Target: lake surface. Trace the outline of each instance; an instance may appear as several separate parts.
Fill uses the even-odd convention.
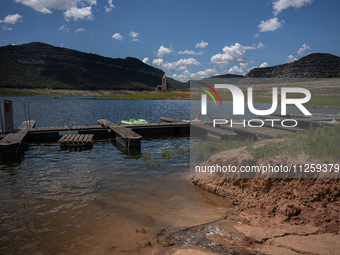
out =
[[[185,148],[191,144],[189,136],[184,135],[175,137],[161,137],[143,139],[141,152],[154,154],[153,166],[147,165],[141,154],[132,156],[116,147],[113,141],[95,141],[92,149],[78,151],[62,150],[56,142],[31,145],[21,156],[2,156],[0,160],[0,254],[118,254],[119,250],[123,254],[136,249],[136,244],[143,244],[150,240],[163,228],[169,232],[181,229],[187,226],[218,219],[225,215],[231,210],[227,200],[213,195],[192,185],[189,179],[189,156],[174,157],[171,161],[160,157],[161,150]],[[30,119],[36,120],[36,127],[73,125],[96,125],[98,119],[106,119],[116,123],[125,120],[142,118],[155,123],[160,122],[159,118],[164,117],[179,119],[190,119],[190,101],[142,100],[97,100],[81,97],[63,97],[59,100],[43,97],[14,97],[14,124],[17,128],[26,118],[24,113],[23,100],[29,100]],[[311,112],[336,113],[340,110],[311,109]],[[265,104],[259,104],[257,109],[265,109],[271,107]],[[247,113],[246,118],[255,117]]]
[[[132,156],[121,150],[111,141],[95,141],[92,149],[80,151],[62,150],[56,142],[31,145],[21,156],[2,156],[0,163],[0,254],[112,254],[112,246],[117,250],[130,251],[136,249],[136,244],[155,240],[145,236],[155,236],[162,227],[171,232],[191,225],[221,218],[230,210],[226,200],[194,187],[189,179],[189,156],[176,157],[171,160],[164,159],[160,156],[161,150],[183,148],[189,146],[189,135],[173,137],[159,137],[142,140],[141,152],[151,152],[156,163],[150,167],[140,154]],[[96,125],[98,119],[106,119],[118,124],[122,120],[143,118],[150,122],[160,122],[159,118],[164,117],[180,119],[189,119],[190,108],[189,101],[162,101],[96,100],[80,97],[64,97],[58,100],[44,97],[32,97],[26,98],[14,97],[14,124],[17,128],[25,119],[23,100],[29,100],[30,119],[36,120],[36,127],[73,125]],[[146,234],[140,234],[144,228]]]

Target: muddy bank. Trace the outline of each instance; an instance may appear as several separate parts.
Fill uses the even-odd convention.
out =
[[[257,178],[246,179],[236,178],[195,178],[191,181],[196,185],[221,196],[228,198],[239,212],[250,215],[248,217],[266,220],[275,219],[289,224],[300,225],[310,224],[320,227],[326,232],[339,232],[340,212],[340,179],[277,179],[269,178],[265,179]],[[237,167],[248,164],[251,157],[244,148],[239,148],[220,153],[211,157],[208,161],[201,165],[227,164],[226,162]],[[302,154],[295,157],[290,157],[286,155],[282,155],[267,159],[261,159],[251,164],[273,165],[308,164],[314,163],[316,164],[324,163],[319,160]],[[264,143],[262,141],[259,146]]]
[[[233,215],[229,215],[221,227],[238,238],[229,238],[221,236],[215,236],[214,240],[232,253],[239,254],[334,254],[340,242],[340,180],[336,178],[315,178],[311,179],[303,178],[296,179],[270,178],[202,178],[201,173],[191,180],[194,184],[211,192],[229,199],[235,209]],[[322,163],[319,159],[311,158],[303,154],[296,156],[281,155],[267,159],[260,159],[256,162],[252,162],[250,155],[244,147],[223,152],[210,157],[208,161],[201,164],[201,166],[222,165],[230,164],[239,167],[243,165],[262,164],[280,165]],[[255,146],[262,146],[265,141],[256,144]]]

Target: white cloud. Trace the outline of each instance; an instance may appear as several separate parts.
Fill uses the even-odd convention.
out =
[[[306,53],[307,50],[311,50],[310,46],[309,46],[305,44],[304,43],[297,52],[297,54],[295,58],[293,55],[289,55],[286,60],[286,63],[290,63],[294,61],[298,60],[297,55],[298,57],[302,57],[302,56],[310,54],[310,52]]]
[[[85,31],[85,29],[86,28],[82,27],[77,29],[76,28],[75,33],[77,33]]]
[[[173,52],[172,45],[170,45],[170,48],[167,48],[162,45],[162,47],[161,45],[157,52],[157,57],[163,58],[161,57],[168,55]]]
[[[196,73],[190,74],[191,73],[187,70],[184,71],[183,74],[179,75],[175,74],[172,75],[172,78],[182,82],[186,82],[191,79],[192,80],[199,80],[201,79],[210,77],[215,76],[219,74],[215,69],[207,69],[204,71],[200,71]]]
[[[177,68],[174,61],[173,63],[168,62],[164,62],[164,60],[160,58],[156,59],[154,59],[152,63],[153,65],[157,65],[158,66],[165,72],[175,72]]]
[[[131,31],[129,36],[132,37],[132,41],[139,41],[139,39],[137,38],[139,34],[140,33],[137,33],[133,31]]]
[[[209,77],[215,76],[219,74],[215,69],[207,69],[204,71],[200,71],[191,75],[192,78],[197,79],[201,79]]]
[[[9,27],[8,27],[4,25],[3,26],[3,30],[7,30],[10,31],[14,29]]]
[[[258,38],[260,35],[260,33],[258,33],[254,35],[256,36],[254,37]]]
[[[293,56],[294,55],[289,55],[286,60],[286,63],[290,63],[297,60],[298,59]]]
[[[201,63],[200,63],[196,60],[193,58],[190,58],[186,59],[181,59],[176,62],[176,66],[194,66],[201,65]]]
[[[263,43],[259,42],[259,43],[256,48],[259,49],[263,48],[264,47]]]
[[[193,55],[201,55],[205,53],[204,51],[198,52],[196,52],[192,50],[186,50],[184,51],[179,51],[178,54],[182,54]]]
[[[187,66],[180,66],[178,67],[177,68],[178,71],[183,71],[188,70]]]
[[[214,63],[220,65],[222,69],[227,65],[232,62],[246,62],[245,54],[246,50],[252,50],[259,49],[263,47],[264,47],[262,43],[260,43],[256,46],[243,46],[239,43],[235,43],[235,45],[229,46],[225,46],[223,49],[223,53],[220,53],[215,55],[211,57],[211,63]]]
[[[22,22],[22,20],[23,16],[18,14],[14,14],[12,15],[8,15],[3,19],[5,20],[0,20],[0,23],[12,24],[13,25],[18,22]]]
[[[114,39],[122,41],[123,40],[123,36],[119,33],[115,33],[112,37]]]
[[[240,63],[240,67],[236,66],[234,66],[227,71],[228,74],[232,74],[243,75],[247,74],[250,70],[251,69],[247,69],[247,67],[248,63]]]
[[[83,6],[87,4],[91,5],[95,5],[97,4],[97,0],[15,0],[15,2],[24,4],[25,5],[31,7],[35,10],[42,13],[47,14],[48,14],[52,13],[51,9],[64,10],[68,10],[74,8],[72,7],[77,7],[77,5]]]
[[[153,64],[159,66],[161,66],[164,62],[164,60],[160,58],[156,59],[154,59],[152,63]]]
[[[262,21],[260,25],[258,25],[260,33],[261,32],[263,32],[274,31],[281,27],[284,23],[284,20],[280,21],[278,21],[278,18],[273,18],[266,21]]]
[[[262,63],[259,67],[260,68],[269,67],[270,65],[266,62]]]
[[[105,12],[110,12],[114,7],[115,9],[115,7],[112,2],[114,1],[112,0],[108,0],[108,6],[105,6]]]
[[[69,32],[70,30],[65,23],[64,25],[59,28],[59,30],[61,30],[65,32]]]
[[[168,72],[174,72],[177,70],[184,70],[188,69],[185,67],[189,66],[193,66],[202,65],[198,61],[193,58],[183,59],[181,59],[175,62],[163,62],[165,61],[161,58],[159,58],[153,60],[152,64],[160,67],[163,71]]]
[[[303,44],[301,48],[299,49],[297,53],[298,53],[299,56],[303,56],[307,50],[311,50],[310,46],[306,45],[307,44]]]
[[[279,14],[281,11],[286,9],[290,7],[299,8],[307,4],[309,4],[313,2],[313,0],[278,0],[273,3],[273,12],[275,16]]]
[[[92,7],[90,6],[88,7],[78,8],[74,6],[64,12],[64,16],[67,21],[68,21],[72,18],[76,21],[79,19],[86,19],[90,20],[93,19],[92,12]]]
[[[172,77],[174,79],[182,82],[186,82],[186,81],[190,80],[190,76],[191,76],[190,72],[187,70],[185,70],[182,75],[173,74]]]
[[[208,46],[208,42],[201,41],[201,42],[196,44],[195,47],[196,48],[206,48]]]
[[[145,64],[149,64],[150,63],[150,59],[147,57],[146,57],[141,61],[145,63]]]

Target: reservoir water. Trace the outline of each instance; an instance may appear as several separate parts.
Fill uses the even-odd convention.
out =
[[[143,138],[141,152],[152,154],[156,163],[152,166],[147,165],[141,154],[131,156],[119,148],[111,141],[95,141],[92,149],[80,151],[61,150],[57,142],[37,144],[29,146],[22,156],[2,156],[0,163],[0,254],[117,254],[135,251],[138,245],[149,241],[156,243],[154,237],[162,227],[170,232],[192,225],[220,218],[230,209],[226,200],[194,187],[189,179],[189,156],[174,157],[170,160],[162,158],[160,154],[162,150],[184,148],[189,146],[189,136]],[[80,97],[64,97],[60,99],[54,99],[43,97],[31,97],[27,98],[15,97],[14,106],[15,127],[19,126],[25,119],[23,100],[29,100],[30,118],[36,121],[36,127],[73,125],[96,125],[98,119],[106,119],[116,123],[125,120],[142,118],[155,123],[160,122],[159,118],[164,117],[180,119],[189,119],[189,101],[136,101],[96,100]]]
[[[145,161],[142,154],[131,155],[116,147],[114,141],[95,141],[92,149],[79,151],[75,150],[62,150],[56,142],[52,142],[30,145],[22,156],[2,156],[0,160],[0,254],[130,254],[137,250],[138,246],[150,241],[155,242],[154,236],[163,228],[170,232],[189,226],[218,219],[225,215],[232,209],[225,198],[215,196],[192,185],[189,178],[189,156],[179,156],[169,160],[160,156],[162,150],[184,148],[190,145],[189,136],[184,135],[175,137],[157,137],[142,140],[141,153],[150,153],[156,163],[151,165]],[[81,97],[64,97],[57,99],[42,97],[14,97],[14,126],[18,127],[25,119],[23,100],[29,100],[30,119],[35,120],[37,127],[54,126],[63,126],[96,125],[98,119],[106,119],[116,123],[125,120],[142,118],[150,122],[157,123],[161,117],[184,119],[190,119],[190,101],[126,100],[97,100]],[[338,113],[338,110],[316,110],[312,112]],[[254,116],[244,116],[249,119]]]

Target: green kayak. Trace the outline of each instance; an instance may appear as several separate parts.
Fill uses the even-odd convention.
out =
[[[134,120],[136,119],[130,119],[129,121],[123,120],[122,119],[121,123],[126,124],[134,125],[137,124],[148,124],[148,122],[146,120],[142,119]]]

